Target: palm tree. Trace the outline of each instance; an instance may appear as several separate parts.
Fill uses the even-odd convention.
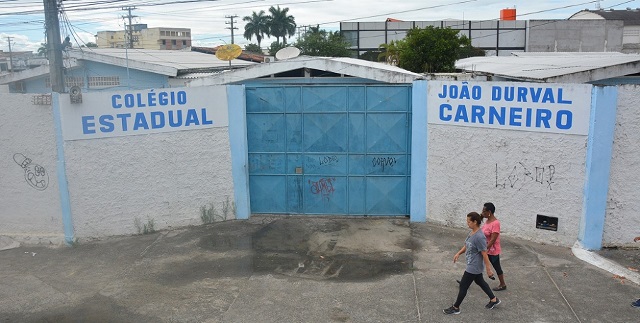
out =
[[[269,25],[270,17],[265,15],[265,11],[262,9],[259,13],[253,12],[251,16],[246,16],[242,19],[248,23],[244,26],[245,31],[243,36],[250,41],[255,34],[257,41],[259,47],[261,42],[265,35],[269,36]]]
[[[47,58],[47,44],[45,43],[41,43],[40,46],[37,51],[37,55],[43,57]]]
[[[397,66],[399,63],[399,59],[400,53],[402,49],[403,43],[400,39],[399,41],[392,41],[388,44],[381,44],[378,48],[382,51],[378,56],[378,61],[384,60],[387,64]]]
[[[295,35],[296,28],[295,17],[288,15],[289,8],[284,8],[282,9],[278,6],[277,8],[273,6],[269,8],[270,15],[269,24],[269,31],[271,35],[275,36],[278,43],[281,36],[283,40],[283,44],[287,45],[286,44],[286,40],[287,36],[291,36]]]

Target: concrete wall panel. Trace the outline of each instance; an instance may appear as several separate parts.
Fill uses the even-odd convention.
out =
[[[510,87],[535,91],[534,84],[520,83],[479,82],[475,83],[439,81],[430,81],[427,90],[427,119],[428,123],[427,144],[427,220],[458,227],[466,227],[466,214],[472,211],[480,212],[484,202],[493,202],[496,206],[496,214],[501,221],[504,234],[556,245],[570,246],[577,240],[582,216],[586,154],[589,126],[591,86],[585,85],[539,85],[550,95],[553,88],[566,94],[563,100],[543,102],[526,93],[517,100],[506,101],[495,90]],[[569,112],[573,116],[571,122],[564,122],[570,127],[525,127],[526,122],[506,126],[507,122],[492,121],[485,113],[493,107],[518,107]],[[557,218],[557,231],[536,228],[538,215]],[[462,89],[467,89],[471,95],[463,95]],[[530,119],[530,124],[542,125]],[[477,112],[477,119],[471,116]]]
[[[19,241],[38,243],[62,243],[64,239],[56,165],[57,156],[56,149],[56,139],[51,105],[32,105],[34,95],[12,94],[3,94],[0,105],[0,235],[11,237]]]
[[[234,195],[232,173],[226,86],[183,89],[172,92],[161,92],[154,96],[155,90],[146,90],[116,93],[88,93],[83,96],[83,103],[72,104],[68,97],[61,97],[62,125],[65,142],[65,155],[71,210],[77,237],[81,238],[140,233],[153,224],[154,229],[159,229],[202,224],[201,208],[215,209],[216,220],[236,218],[233,211]],[[104,117],[132,113],[137,121],[116,121],[109,132],[97,122]],[[171,124],[171,116],[183,111],[185,118],[173,117],[177,120],[189,120],[196,114],[187,114],[187,110],[193,112],[202,111],[201,119],[187,125],[187,121]],[[166,122],[159,122],[153,113],[167,112]],[[87,127],[85,122],[79,121],[89,117],[96,126]],[[175,103],[169,99],[174,93],[176,98]],[[122,124],[128,124],[126,130]]]
[[[534,52],[588,52],[621,51],[622,47],[623,23],[621,21],[589,20],[530,20],[529,37],[527,47],[527,51]]]
[[[640,200],[638,196],[638,183],[640,183],[640,153],[637,146],[640,141],[640,115],[637,110],[640,105],[640,85],[626,85],[618,87],[618,102],[616,127],[614,137],[606,218],[603,237],[603,246],[616,246],[633,245],[633,238],[640,235]]]
[[[223,205],[234,200],[228,127],[197,130],[66,142],[67,172],[73,217],[77,238],[139,233],[139,226],[154,222],[156,229],[202,224],[200,217],[200,207],[213,205],[219,215],[223,216]],[[228,214],[227,218],[234,218],[234,214]]]
[[[534,133],[529,132],[436,125],[430,124],[428,138],[429,145],[427,179],[428,220],[458,227],[466,227],[465,216],[470,211],[480,212],[484,202],[493,202],[496,206],[496,215],[501,221],[503,233],[509,236],[516,236],[538,242],[569,246],[576,241],[581,218],[586,136]],[[558,232],[536,229],[536,218],[539,214],[558,218]]]

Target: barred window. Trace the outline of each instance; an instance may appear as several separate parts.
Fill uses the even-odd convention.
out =
[[[120,85],[120,83],[119,76],[97,76],[93,77],[88,77],[89,87],[99,87],[112,86],[116,86]]]
[[[83,87],[84,85],[84,77],[80,76],[66,76],[65,79],[65,87],[69,87],[76,86]],[[45,84],[46,88],[51,88],[51,81],[49,77],[48,77],[46,78],[45,79]]]

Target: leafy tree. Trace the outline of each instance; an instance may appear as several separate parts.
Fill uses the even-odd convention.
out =
[[[296,25],[294,16],[288,15],[289,8],[285,8],[281,9],[279,6],[275,7],[271,6],[269,9],[270,14],[269,21],[269,34],[276,37],[276,40],[279,44],[281,36],[286,47],[286,37],[295,35],[296,29]]]
[[[429,72],[433,73],[440,72],[451,72],[455,71],[455,62],[461,55],[463,48],[472,48],[470,40],[466,36],[458,37],[459,31],[448,28],[438,28],[429,26],[423,29],[415,28],[409,30],[399,53],[398,60],[398,66],[405,69],[418,73],[422,73]]]
[[[252,43],[250,44],[245,45],[244,50],[244,51],[249,52],[257,53],[261,54],[263,53],[261,47],[258,45]]]
[[[397,41],[392,41],[388,44],[381,44],[379,47],[381,51],[378,57],[378,61],[383,61],[391,65],[398,66],[400,58],[400,53],[405,45],[405,41],[401,40]]]
[[[298,41],[295,45],[297,47],[301,50],[301,54],[305,55],[314,56],[337,57],[349,57],[350,53],[349,49],[350,45],[342,35],[337,31],[333,32],[319,29],[319,27],[311,27]]]
[[[458,59],[466,58],[470,57],[479,56],[486,56],[485,50],[471,46],[470,42],[469,44],[461,48]],[[466,36],[461,36],[466,38]]]
[[[285,47],[286,47],[286,45],[277,41],[276,42],[272,42],[268,50],[270,56],[275,56],[276,52],[281,49]]]
[[[96,48],[99,46],[95,43],[91,42],[87,42],[86,44],[81,47],[85,47],[86,46],[88,48]]]
[[[260,47],[261,42],[265,35],[270,36],[270,27],[269,29],[271,18],[265,14],[265,10],[261,10],[259,13],[253,12],[251,16],[245,16],[242,20],[248,22],[245,24],[243,37],[250,41],[254,35],[257,40],[258,47]]]

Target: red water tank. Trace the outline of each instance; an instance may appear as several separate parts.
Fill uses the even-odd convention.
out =
[[[507,9],[502,9],[500,12],[500,20],[516,20],[516,10],[515,8],[511,9],[509,8],[505,8]]]

